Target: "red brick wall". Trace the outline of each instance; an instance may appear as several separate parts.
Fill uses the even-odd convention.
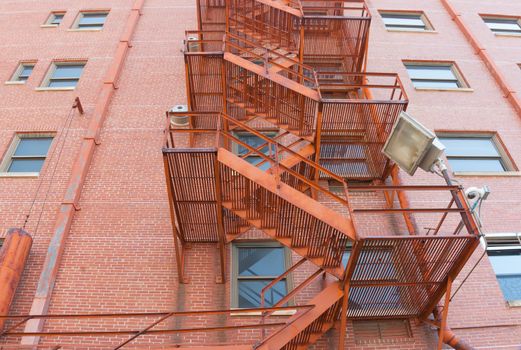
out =
[[[190,284],[178,284],[161,152],[165,110],[175,104],[185,103],[184,62],[180,51],[185,29],[196,29],[195,4],[192,0],[145,0],[145,5],[106,120],[80,200],[80,210],[76,212],[48,313],[120,312],[218,309],[230,307],[230,282],[215,284],[219,272],[218,251],[213,244],[193,245],[187,252],[186,274],[190,277]],[[10,227],[22,225],[40,182],[41,186],[27,228],[34,236],[34,245],[12,309],[14,314],[27,314],[30,308],[56,216],[79,144],[90,119],[101,84],[132,4],[131,0],[41,0],[4,0],[0,5],[0,154],[4,152],[16,131],[56,131],[54,158],[47,161],[40,178],[0,178],[0,235]],[[434,129],[481,130],[498,131],[517,164],[521,164],[520,121],[502,95],[486,69],[437,0],[419,2],[410,0],[372,0],[367,2],[373,15],[369,60],[370,70],[399,72],[411,100],[409,111],[427,126]],[[454,299],[449,312],[449,320],[456,333],[483,350],[521,344],[521,309],[509,308],[505,303],[486,256]],[[521,88],[520,72],[515,63],[521,62],[521,49],[516,38],[496,38],[485,28],[475,13],[521,14],[521,6],[505,0],[479,5],[464,0],[451,0],[490,51],[513,86]],[[518,176],[504,177],[458,177],[464,185],[489,184],[493,193],[482,209],[486,232],[519,231],[520,190]],[[401,59],[426,59],[455,60],[474,92],[422,92],[413,90]],[[77,89],[70,92],[36,92],[51,61],[60,58],[89,59]],[[394,33],[385,31],[376,9],[424,10],[437,30],[436,34]],[[259,331],[196,334],[185,336],[146,336],[136,343],[149,344],[188,342],[192,344],[234,342],[247,342],[258,339]],[[432,349],[436,341],[435,333],[430,327],[412,322],[413,339],[394,343],[356,344],[349,323],[347,349]],[[79,9],[111,9],[102,32],[80,32],[68,31]],[[169,322],[170,328],[259,322],[257,317],[214,318],[204,319],[182,318]],[[376,223],[370,218],[357,218],[360,233],[406,230],[401,217],[394,215]],[[42,344],[73,344],[66,348],[105,348],[126,337],[108,339],[92,337],[86,338],[43,339]],[[38,59],[33,75],[25,85],[5,85],[20,60]],[[80,97],[86,112],[82,117],[75,112],[60,159],[57,155],[65,133],[63,129],[75,96]],[[83,329],[126,326],[143,327],[144,321],[121,320],[117,322],[88,321]],[[60,28],[40,28],[51,10],[68,10]],[[313,349],[333,349],[337,345],[338,331],[332,329]],[[358,194],[353,200],[361,205],[383,205],[383,197],[372,194]],[[72,322],[48,322],[45,330],[76,329]],[[442,183],[434,176],[422,175],[415,179],[403,178],[407,183]],[[295,286],[315,270],[307,264],[294,275]],[[319,281],[304,291],[297,301],[308,301],[320,288]],[[482,253],[479,249],[461,276],[466,273]],[[45,208],[37,231],[38,217],[45,197]],[[19,339],[3,339],[0,343],[19,344]],[[252,232],[243,238],[260,238],[260,233]],[[231,269],[227,261],[227,279]],[[453,286],[460,286],[461,278]]]

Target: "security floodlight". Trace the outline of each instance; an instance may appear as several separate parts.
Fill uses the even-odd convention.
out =
[[[410,175],[414,175],[418,167],[430,172],[431,169],[445,148],[437,139],[434,133],[425,127],[405,112],[401,112],[383,148],[383,153],[397,164],[402,169]]]

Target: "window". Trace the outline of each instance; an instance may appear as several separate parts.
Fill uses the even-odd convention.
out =
[[[252,242],[250,243],[238,243],[232,246],[233,250],[232,257],[233,261],[232,282],[232,306],[240,308],[255,308],[261,306],[261,292],[263,288],[280,275],[286,271],[288,265],[289,255],[285,248],[274,242]],[[288,280],[285,278],[266,291],[265,298],[265,307],[271,306],[278,302],[287,294],[288,289]]]
[[[449,89],[467,88],[467,87],[461,78],[459,73],[454,64],[450,63],[446,64],[428,63],[419,63],[407,62],[405,65],[411,80],[415,88]]]
[[[73,28],[77,29],[98,30],[102,29],[106,20],[108,12],[81,12],[80,13],[73,27]]]
[[[53,137],[48,135],[34,134],[18,134],[15,137],[5,156],[1,166],[3,172],[10,173],[39,173],[43,165],[53,139]]]
[[[45,23],[45,25],[50,26],[59,26],[65,14],[65,12],[51,12]]]
[[[51,67],[44,82],[43,86],[51,88],[63,88],[74,89],[76,86],[79,80],[86,62],[54,62]]]
[[[394,30],[413,31],[432,31],[433,29],[430,23],[422,12],[387,12],[381,11],[380,14],[384,23],[386,29]]]
[[[487,25],[492,32],[499,34],[521,34],[521,26],[519,18],[505,18],[483,17],[483,20]]]
[[[234,152],[248,162],[253,165],[259,165],[259,169],[265,170],[269,169],[271,165],[270,161],[265,161],[264,158],[259,155],[258,156],[259,152],[251,152],[251,155],[249,149],[237,143]],[[236,138],[250,146],[256,149],[266,143],[265,140],[255,135],[248,132],[238,132],[234,134]],[[260,149],[260,152],[266,155],[269,155],[270,149],[268,145]],[[265,132],[264,135],[271,138],[275,136],[277,132]],[[271,151],[272,153],[276,150],[272,147]]]
[[[439,138],[442,143],[446,146],[446,156],[453,172],[502,172],[512,170],[513,166],[507,155],[503,156],[505,152],[500,146],[500,142],[496,134],[458,135],[452,135],[442,134]]]
[[[24,63],[20,63],[17,69],[13,75],[10,81],[15,82],[19,82],[24,83],[27,81],[31,74],[36,63],[32,62],[22,62]]]
[[[521,305],[521,233],[512,233],[510,234],[490,234],[485,237],[487,244],[487,253],[497,278],[500,287],[503,293],[505,299],[509,302],[517,302]]]

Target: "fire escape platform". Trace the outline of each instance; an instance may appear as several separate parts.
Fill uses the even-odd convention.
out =
[[[450,236],[413,236],[373,237],[360,239],[353,248],[347,274],[350,287],[348,317],[354,319],[418,317],[425,318],[432,310],[445,293],[448,278],[455,278],[479,244],[479,235],[452,235]]]

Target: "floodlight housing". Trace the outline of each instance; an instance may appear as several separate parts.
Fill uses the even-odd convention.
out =
[[[445,148],[437,139],[434,133],[425,127],[407,113],[401,112],[384,146],[382,151],[388,158],[392,160],[402,169],[410,175],[414,175],[419,166],[426,171],[430,171],[433,165],[439,157]]]

